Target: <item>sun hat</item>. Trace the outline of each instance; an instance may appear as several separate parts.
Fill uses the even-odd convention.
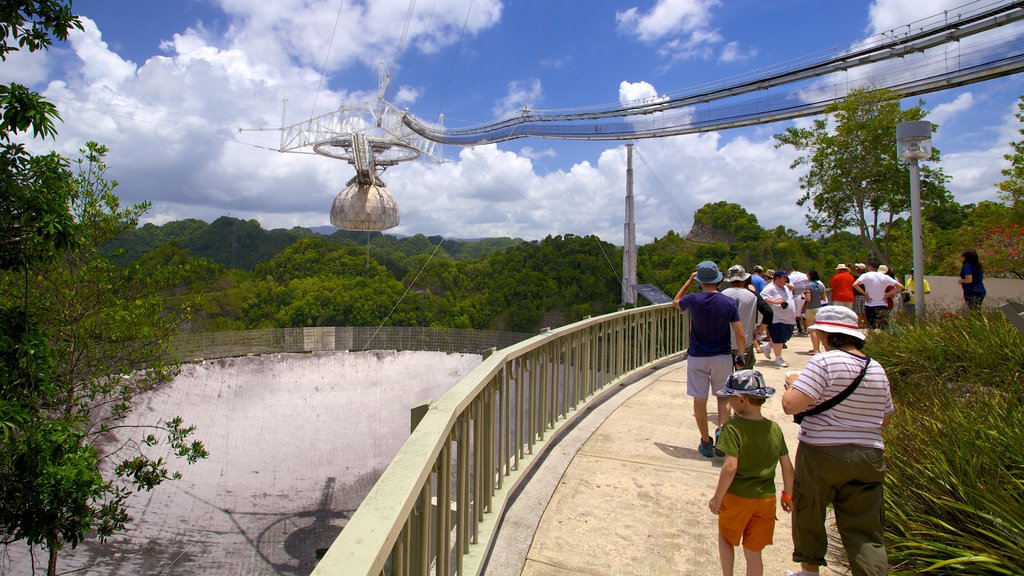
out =
[[[862,263],[856,263],[854,267],[861,270],[865,270],[867,268],[866,264]]]
[[[889,270],[888,266],[887,266],[883,264],[878,267],[878,272],[885,274],[888,273]]]
[[[718,267],[717,264],[711,261],[704,261],[698,264],[696,280],[703,284],[716,284],[722,280],[723,276]]]
[[[755,265],[753,269],[753,272],[757,273],[758,272],[764,272],[764,270],[762,266],[760,265]]]
[[[843,306],[828,305],[820,307],[817,311],[814,324],[807,327],[807,330],[815,330],[832,333],[838,333],[845,334],[856,337],[862,340],[866,339],[865,334],[859,329],[857,313],[850,309]]]
[[[728,378],[725,388],[714,393],[718,397],[740,396],[742,395],[751,396],[759,398],[769,398],[775,394],[775,388],[765,386],[763,375],[757,370],[748,369],[734,372]]]
[[[728,274],[726,278],[727,282],[733,282],[744,281],[751,276],[746,271],[742,265],[733,265],[728,270]]]
[[[838,270],[849,270],[849,266],[844,263],[841,263],[837,265],[835,269]]]

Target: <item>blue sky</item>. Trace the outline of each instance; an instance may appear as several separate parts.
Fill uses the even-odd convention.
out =
[[[223,215],[258,219],[265,228],[327,225],[331,202],[353,173],[347,163],[318,156],[278,153],[278,132],[238,132],[238,128],[280,128],[284,99],[288,124],[373,96],[377,87],[376,61],[386,59],[395,77],[387,97],[426,121],[443,112],[448,127],[487,123],[526,105],[537,110],[614,103],[635,94],[671,92],[740,74],[822,50],[848,47],[864,37],[964,4],[964,0],[927,1],[713,0],[576,1],[427,0],[416,1],[404,51],[398,55],[399,41],[410,5],[409,0],[76,0],[74,6],[87,29],[45,54],[14,54],[0,69],[0,80],[31,84],[58,105],[64,120],[57,142],[31,142],[33,150],[54,149],[71,156],[89,139],[108,145],[110,170],[124,202],[153,201],[147,220],[158,223],[185,218],[212,220]],[[445,163],[419,161],[391,168],[383,175],[402,210],[402,224],[391,232],[438,234],[455,237],[514,236],[537,240],[549,234],[594,234],[621,244],[626,155],[623,143],[523,139],[496,145],[468,148],[444,147]],[[687,232],[697,207],[723,199],[745,206],[766,227],[782,225],[806,232],[792,150],[775,149],[771,136],[794,123],[779,123],[752,128],[641,141],[635,181],[638,238],[642,244],[671,230]],[[1009,141],[1020,138],[1014,113],[1024,78],[1012,77],[924,96],[955,196],[963,203],[994,198]]]

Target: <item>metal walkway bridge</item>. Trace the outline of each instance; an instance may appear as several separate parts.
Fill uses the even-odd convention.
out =
[[[736,77],[629,104],[558,110],[523,110],[520,116],[476,127],[453,129],[432,125],[406,113],[401,120],[406,128],[424,139],[438,143],[467,146],[493,143],[527,137],[580,140],[620,140],[663,137],[774,122],[821,113],[828,105],[842,99],[855,88],[889,89],[904,97],[953,88],[1024,71],[1024,27],[1018,24],[1024,17],[1024,1],[997,1],[980,0],[866,39],[847,49],[829,50]]]

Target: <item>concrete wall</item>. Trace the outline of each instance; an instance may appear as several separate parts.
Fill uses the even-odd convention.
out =
[[[504,348],[531,337],[536,334],[482,330],[408,327],[357,327],[345,326],[268,329],[183,334],[174,338],[171,345],[171,353],[174,359],[188,362],[207,359],[276,353],[379,350],[416,351],[479,354],[490,348]]]
[[[929,311],[956,311],[965,306],[961,286],[957,283],[958,277],[948,276],[936,276],[926,275],[925,278],[931,287],[932,293],[926,296],[925,302]],[[1024,303],[1024,280],[986,277],[984,281],[987,293],[983,308],[995,308],[1009,300]]]

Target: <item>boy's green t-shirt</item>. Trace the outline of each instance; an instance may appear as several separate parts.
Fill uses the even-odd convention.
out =
[[[722,428],[717,447],[728,456],[738,457],[738,471],[727,492],[738,496],[748,498],[765,498],[774,497],[776,493],[775,478],[776,467],[780,457],[789,453],[780,425],[769,419],[751,420],[740,417],[733,417]]]

